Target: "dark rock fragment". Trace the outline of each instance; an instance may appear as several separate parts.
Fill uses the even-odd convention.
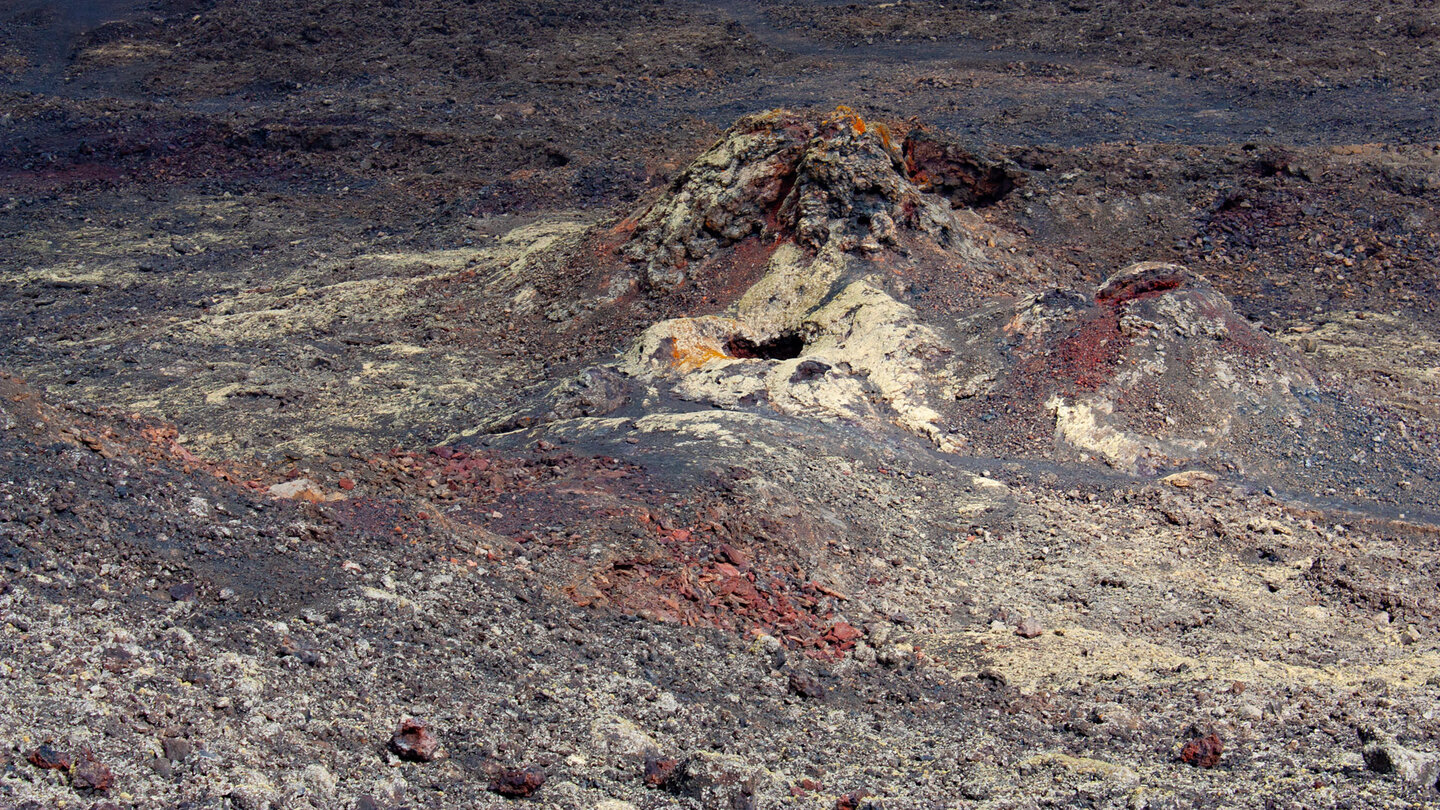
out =
[[[791,383],[804,382],[821,377],[826,373],[831,370],[832,366],[819,360],[807,359],[799,363],[790,379]]]
[[[491,784],[490,790],[503,796],[517,798],[529,797],[542,787],[547,779],[546,775],[539,767],[532,766],[522,769],[507,769],[498,774]]]
[[[171,778],[173,775],[173,767],[170,761],[162,757],[157,757],[150,760],[148,764],[155,773],[163,778]]]
[[[818,679],[813,676],[793,671],[789,676],[789,689],[792,693],[804,698],[816,700],[823,700],[825,696],[825,691]]]
[[[1416,751],[1402,746],[1391,736],[1371,727],[1364,727],[1359,730],[1360,740],[1364,743],[1363,756],[1367,769],[1377,773],[1388,774],[1404,782],[1430,788],[1440,786],[1440,755]]]
[[[135,655],[126,649],[119,647],[112,647],[105,650],[102,657],[102,668],[111,673],[122,673],[135,668],[138,664]]]
[[[70,755],[55,748],[50,742],[42,744],[27,755],[27,761],[40,769],[67,770],[71,767],[72,761]]]
[[[98,760],[89,749],[82,749],[71,771],[72,783],[77,789],[101,792],[109,790],[114,785],[114,777],[110,768]]]
[[[415,719],[403,720],[389,742],[389,747],[400,759],[416,762],[429,762],[434,760],[439,743],[427,725]]]
[[[171,599],[175,601],[186,601],[193,600],[196,594],[196,588],[194,584],[190,583],[178,583],[169,588],[168,593]]]
[[[1190,765],[1203,768],[1212,768],[1219,764],[1223,750],[1223,743],[1217,734],[1213,733],[1194,738],[1185,744],[1180,754],[1181,760]]]
[[[669,783],[675,775],[679,765],[679,760],[672,758],[664,758],[656,756],[647,756],[644,763],[644,771],[643,782],[650,787],[663,787]]]
[[[172,762],[182,762],[189,757],[193,750],[193,744],[188,740],[182,738],[170,737],[162,740],[162,747],[165,759]]]

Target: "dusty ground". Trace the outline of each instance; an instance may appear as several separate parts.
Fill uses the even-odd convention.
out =
[[[468,3],[438,0],[282,4],[122,1],[10,4],[0,12],[0,346],[0,807],[643,807],[1423,807],[1435,802],[1440,764],[1440,192],[1436,12],[1415,3],[767,3]],[[994,195],[967,198],[906,146],[925,131],[1007,180]],[[426,723],[440,751],[419,763],[386,746],[406,717]],[[728,131],[739,118],[781,106],[795,111]]]

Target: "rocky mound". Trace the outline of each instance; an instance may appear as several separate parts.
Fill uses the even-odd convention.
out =
[[[668,193],[641,216],[624,253],[643,270],[643,281],[652,289],[665,290],[684,282],[689,265],[706,260],[718,250],[753,236],[788,239],[812,252],[833,244],[841,251],[873,252],[900,244],[902,231],[913,231],[947,245],[954,226],[944,201],[924,192],[933,191],[961,205],[993,201],[1011,190],[1016,182],[1004,166],[978,160],[962,148],[926,131],[913,132],[901,143],[884,123],[869,123],[844,106],[821,121],[782,109],[745,117],[677,177]]]
[[[1210,282],[1179,265],[1144,261],[1117,271],[1092,291],[1065,290],[1043,283],[1055,276],[965,209],[996,201],[1018,184],[1020,177],[919,126],[898,143],[891,131],[842,109],[821,120],[779,110],[744,118],[678,177],[671,189],[639,216],[623,250],[651,294],[715,283],[752,239],[765,244],[763,265],[718,313],[658,320],[632,341],[618,359],[559,384],[544,401],[492,423],[490,430],[643,409],[708,407],[862,428],[878,437],[895,428],[926,438],[936,449],[968,456],[1001,454],[1107,467],[1125,474],[1162,475],[1194,465],[1238,473],[1278,467],[1317,440],[1303,429],[1318,410],[1334,418],[1302,356],[1243,317]],[[919,306],[919,288],[937,279],[958,293],[950,307]]]
[[[1093,302],[1082,294],[1056,291],[990,307],[965,319],[961,330],[986,337],[965,342],[958,365],[973,372],[956,392],[958,417],[972,435],[987,435],[998,402],[1027,416],[1053,419],[1052,453],[1059,458],[1100,461],[1128,473],[1152,473],[1190,463],[1228,464],[1253,455],[1247,443],[1261,434],[1277,434],[1297,425],[1315,395],[1315,380],[1297,354],[1238,315],[1228,300],[1203,278],[1177,265],[1143,262],[1118,271],[1095,290]]]

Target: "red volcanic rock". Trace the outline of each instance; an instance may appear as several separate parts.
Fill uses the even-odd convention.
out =
[[[52,743],[46,742],[27,754],[27,761],[38,768],[56,770],[68,770],[72,763],[72,758],[67,754],[53,747]]]
[[[544,772],[537,767],[532,766],[524,769],[511,769],[503,771],[495,778],[491,785],[491,790],[503,796],[519,798],[529,797],[542,787],[547,778]]]
[[[1213,768],[1219,763],[1223,749],[1223,743],[1217,734],[1211,733],[1202,737],[1195,738],[1186,743],[1180,754],[1181,760],[1190,765],[1203,768]]]
[[[825,635],[826,640],[835,645],[844,647],[852,644],[861,637],[861,631],[845,622],[837,622]]]
[[[998,162],[987,160],[939,134],[924,128],[917,128],[907,135],[902,147],[906,168],[912,182],[923,191],[947,196],[955,207],[979,207],[996,203],[1003,198],[1023,180],[1023,175],[1014,173]]]
[[[405,719],[389,741],[389,748],[402,759],[417,762],[428,762],[433,760],[438,747],[438,741],[428,727],[422,722],[412,719]]]
[[[670,782],[674,776],[679,765],[679,760],[672,758],[662,758],[654,756],[647,756],[644,765],[644,774],[643,779],[645,784],[650,787],[660,787]]]
[[[103,792],[109,790],[114,785],[114,776],[110,768],[98,760],[89,749],[82,749],[78,758],[71,771],[72,783],[76,788]]]

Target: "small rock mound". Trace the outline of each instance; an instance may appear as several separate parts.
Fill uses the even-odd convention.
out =
[[[776,110],[742,118],[677,178],[669,191],[642,215],[624,251],[631,262],[643,268],[643,281],[649,288],[664,291],[685,282],[689,264],[706,260],[719,249],[753,236],[790,238],[806,249],[817,251],[831,244],[843,252],[858,249],[875,251],[898,243],[902,229],[918,231],[941,243],[947,242],[952,225],[946,206],[911,182],[901,148],[885,125],[868,123],[844,106],[820,121],[790,111]]]
[[[991,411],[994,400],[1044,403],[1055,423],[1055,438],[1059,455],[1091,456],[1127,472],[1153,472],[1221,453],[1249,454],[1249,444],[1263,436],[1276,436],[1295,423],[1305,405],[1299,394],[1314,387],[1315,381],[1295,353],[1238,315],[1229,301],[1204,278],[1179,265],[1147,261],[1118,270],[1095,290],[1093,302],[1076,293],[1057,292],[1027,297],[1012,305],[991,308],[970,318],[964,327],[968,333],[993,335],[992,342],[967,344],[963,364],[975,381],[957,391],[961,410]],[[972,423],[975,436],[985,431]]]

